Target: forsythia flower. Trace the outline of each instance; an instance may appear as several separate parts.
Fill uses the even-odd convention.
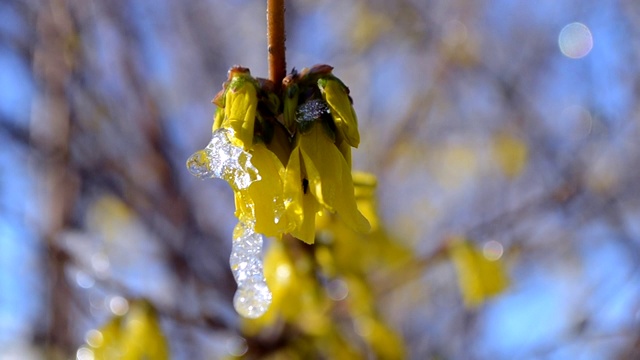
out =
[[[299,342],[311,347],[305,352],[296,346],[296,354],[286,358],[311,358],[319,353],[328,358],[363,358],[364,353],[380,359],[399,359],[406,358],[402,339],[385,321],[374,305],[376,293],[368,276],[373,269],[381,270],[393,264],[406,264],[410,257],[410,251],[391,240],[379,223],[375,204],[375,193],[376,179],[372,174],[353,173],[357,206],[372,224],[378,224],[369,234],[358,233],[346,225],[340,215],[325,212],[316,218],[316,231],[319,239],[312,252],[286,238],[279,241],[271,242],[264,259],[266,281],[273,293],[273,303],[263,317],[245,321],[242,328],[246,334],[255,335],[266,329],[280,327],[282,322],[298,334]],[[325,136],[320,126],[316,136]],[[316,198],[309,192],[307,196],[311,200]],[[346,340],[356,337],[362,341]],[[336,316],[342,321],[332,321]],[[339,324],[350,324],[344,328]]]
[[[369,224],[356,207],[351,169],[351,147],[357,147],[360,141],[355,113],[352,106],[348,88],[337,78],[331,74],[332,67],[325,65],[319,65],[298,73],[294,71],[283,82],[282,102],[269,80],[254,79],[247,68],[234,67],[230,70],[228,79],[213,101],[218,107],[214,117],[213,131],[220,129],[231,130],[230,143],[246,152],[252,166],[258,175],[246,188],[232,184],[235,195],[236,215],[240,220],[255,222],[255,231],[268,236],[276,236],[289,233],[307,243],[313,243],[315,238],[315,216],[322,208],[336,214],[349,226],[359,232],[369,231]],[[199,157],[200,164],[206,162]],[[201,157],[207,154],[201,151]]]
[[[216,121],[214,121],[214,131],[218,122],[220,127],[231,129],[234,131],[234,137],[231,141],[237,146],[241,147],[246,150],[252,147],[253,142],[254,128],[256,114],[258,102],[257,92],[258,82],[252,78],[248,69],[239,67],[235,67],[229,70],[229,78],[222,93],[223,99],[222,105],[224,109],[220,115],[216,114]]]
[[[298,225],[292,234],[308,243],[313,243],[315,231],[315,217],[320,204],[332,212],[337,212],[343,220],[357,231],[364,232],[369,231],[369,224],[356,207],[353,184],[350,167],[338,149],[325,134],[320,124],[314,124],[307,134],[300,134],[287,166],[285,184],[285,196],[294,199],[288,208],[288,215],[294,219]]]
[[[456,237],[450,240],[449,247],[449,252],[452,258],[458,277],[458,281],[465,305],[468,307],[475,307],[481,304],[487,299],[503,292],[507,288],[509,281],[506,270],[500,259],[492,260],[488,259],[477,247],[462,237]]]
[[[142,300],[136,300],[132,302],[131,307],[125,317],[117,316],[113,318],[99,330],[93,330],[87,338],[88,347],[93,354],[93,358],[97,360],[120,359],[126,360],[147,359],[156,359],[160,360],[169,358],[169,347],[158,321],[156,311],[149,302]]]

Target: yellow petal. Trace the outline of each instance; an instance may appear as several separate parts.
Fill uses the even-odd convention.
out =
[[[222,125],[224,117],[224,109],[222,108],[217,108],[217,109],[214,116],[214,121],[212,127],[212,132],[220,128]]]
[[[232,141],[234,145],[248,149],[252,146],[255,119],[258,100],[257,95],[256,87],[246,75],[241,75],[233,78],[226,93],[224,113],[223,127],[233,129],[235,137]]]
[[[527,165],[528,155],[529,152],[526,143],[519,139],[506,133],[500,133],[493,138],[493,150],[494,156],[504,174],[511,179],[517,178],[522,172]]]
[[[349,167],[350,169],[352,166],[352,162],[351,147],[340,135],[336,141],[336,145],[343,156]]]
[[[349,145],[357,148],[359,144],[360,140],[358,129],[357,118],[349,97],[346,86],[338,80],[334,78],[328,78],[326,79],[320,79],[318,83],[323,93],[324,98],[331,110],[331,114],[338,129],[346,139]]]
[[[267,146],[280,160],[282,164],[287,164],[292,148],[287,131],[281,126],[276,125],[274,128],[273,137],[270,142]]]
[[[163,333],[157,318],[157,313],[147,301],[137,301],[132,303],[121,329],[120,336],[120,355],[118,359],[128,360],[145,359],[158,359],[160,360],[169,358],[169,351],[167,341]]]
[[[354,190],[357,206],[360,211],[370,223],[372,232],[379,230],[379,221],[377,213],[377,202],[375,196],[375,192],[377,184],[377,179],[374,174],[354,171],[352,175],[354,186]]]
[[[284,167],[275,154],[268,150],[263,143],[258,143],[249,151],[252,155],[251,162],[257,168],[261,180],[253,181],[247,189],[236,191],[235,195],[236,205],[236,216],[240,219],[246,218],[255,220],[255,231],[266,236],[276,236],[288,230],[293,226],[289,225],[285,212],[283,192],[283,181]]]
[[[323,132],[321,127],[316,124],[308,134],[301,134],[299,141],[301,153],[309,181],[309,189],[319,202],[333,212],[337,212],[343,221],[358,232],[366,232],[370,230],[370,225],[364,216],[358,211],[355,200],[353,183],[350,168],[341,153]]]
[[[471,243],[465,239],[460,237],[452,240],[449,249],[458,277],[458,281],[465,305],[468,307],[475,307],[479,305],[487,299],[504,291],[508,285],[508,278],[502,262],[498,260],[490,260],[486,258],[480,250]]]
[[[312,244],[315,239],[315,216],[319,209],[319,205],[314,197],[309,193],[305,194],[305,190],[303,186],[303,179],[306,177],[302,167],[300,151],[297,146],[290,156],[285,173],[284,195],[286,206],[286,214],[288,219],[295,225],[290,234],[307,243]]]
[[[316,213],[319,211],[320,207],[315,198],[310,194],[305,194],[302,198],[302,202],[303,214],[302,221],[290,234],[308,244],[313,244],[315,240],[315,225]]]

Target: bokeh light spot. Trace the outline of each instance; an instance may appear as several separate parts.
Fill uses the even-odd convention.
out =
[[[290,277],[291,273],[291,268],[289,264],[281,264],[277,266],[276,271],[276,276],[281,280],[286,280]]]
[[[567,135],[579,139],[587,136],[593,131],[593,119],[590,112],[585,107],[578,105],[571,105],[564,108],[560,117],[561,121],[559,125],[564,125],[559,128]]]
[[[101,332],[97,330],[93,329],[87,332],[85,336],[85,340],[87,344],[95,348],[100,347],[103,343],[104,342],[104,338]]]
[[[495,261],[501,258],[503,254],[504,250],[502,244],[494,240],[492,240],[485,243],[482,250],[484,257],[491,261]]]
[[[88,348],[84,347],[82,347],[77,350],[76,356],[77,360],[94,360],[94,354],[92,350]]]
[[[558,41],[561,52],[566,56],[573,59],[578,59],[587,55],[591,50],[593,46],[593,40],[591,32],[587,26],[579,22],[575,22],[565,26],[561,31],[559,35]]]
[[[115,296],[110,299],[109,304],[109,308],[112,313],[116,315],[121,316],[127,313],[129,309],[129,305],[128,301],[124,298],[120,296]]]
[[[360,316],[354,320],[354,329],[358,335],[359,335],[363,337],[368,337],[373,332],[374,322],[370,317],[366,316]]]
[[[110,263],[108,258],[106,254],[102,253],[95,253],[91,258],[91,265],[96,274],[100,277],[105,277],[108,272],[110,268]]]
[[[248,348],[247,342],[244,338],[240,337],[234,337],[227,340],[226,345],[227,352],[232,356],[236,356],[238,357],[243,355],[247,352]]]
[[[95,285],[95,280],[90,276],[82,271],[78,271],[75,275],[75,279],[78,286],[84,289],[86,289],[90,288]]]
[[[347,283],[343,280],[339,279],[335,279],[330,281],[327,285],[327,291],[328,295],[332,300],[336,301],[340,301],[345,299],[348,295],[349,291]]]

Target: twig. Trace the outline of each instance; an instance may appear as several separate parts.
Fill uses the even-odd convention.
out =
[[[285,42],[285,24],[284,13],[285,11],[284,0],[267,0],[267,29],[268,51],[269,75],[269,79],[275,84],[277,89],[280,89],[282,80],[286,75]]]

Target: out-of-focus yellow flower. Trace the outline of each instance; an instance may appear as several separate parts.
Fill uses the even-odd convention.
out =
[[[319,248],[315,255],[323,257],[317,260],[327,269],[337,267],[337,272],[342,273],[354,271],[369,272],[381,267],[396,266],[403,264],[410,259],[411,251],[390,237],[386,230],[380,223],[377,212],[377,203],[375,195],[377,180],[374,175],[361,172],[353,172],[353,178],[355,198],[357,207],[371,225],[371,231],[366,233],[358,232],[348,226],[335,215],[327,213],[320,213],[316,219],[316,226],[321,238],[329,238],[331,241],[325,242],[329,249]],[[325,250],[329,251],[330,257],[324,255]]]
[[[504,175],[511,179],[517,178],[523,171],[526,167],[529,155],[529,150],[525,142],[518,138],[507,133],[499,133],[493,137],[493,150],[494,156]]]
[[[296,225],[293,235],[308,243],[313,243],[315,236],[315,217],[318,210],[318,204],[330,211],[335,213],[349,226],[359,232],[367,232],[370,228],[368,221],[358,210],[355,201],[351,170],[345,159],[332,141],[325,133],[320,124],[313,124],[307,133],[299,133],[286,169],[284,194],[287,201],[287,213]]]
[[[373,270],[406,263],[410,258],[411,251],[390,239],[378,218],[375,197],[376,177],[370,174],[355,172],[353,178],[357,207],[372,225],[372,231],[368,233],[359,233],[347,226],[336,216],[325,213],[317,217],[317,227],[323,244],[315,249],[316,260],[327,277],[336,277],[343,282],[347,295],[344,300],[356,332],[376,355],[379,359],[398,359],[405,358],[404,345],[398,334],[385,323],[376,311],[373,287],[369,282],[368,276]]]
[[[167,341],[158,322],[155,310],[148,302],[141,300],[132,303],[128,313],[123,317],[116,316],[112,319],[102,328],[93,334],[87,341],[96,360],[103,360],[120,359],[125,360],[156,359],[160,360],[169,359],[169,350]]]
[[[449,252],[453,261],[457,274],[458,282],[464,302],[466,307],[477,307],[489,298],[501,293],[508,287],[509,282],[506,270],[500,259],[491,260],[484,256],[481,250],[467,240],[462,237],[456,237],[450,240],[449,247]]]
[[[264,257],[265,275],[269,287],[272,293],[272,302],[268,310],[261,318],[245,320],[245,332],[255,334],[261,329],[274,324],[277,320],[282,320],[290,324],[295,324],[297,328],[308,335],[320,336],[328,331],[330,323],[327,313],[329,309],[329,302],[318,283],[310,255],[298,252],[288,248],[300,246],[296,244],[286,244],[285,241],[291,241],[295,239],[275,240],[268,249]]]

